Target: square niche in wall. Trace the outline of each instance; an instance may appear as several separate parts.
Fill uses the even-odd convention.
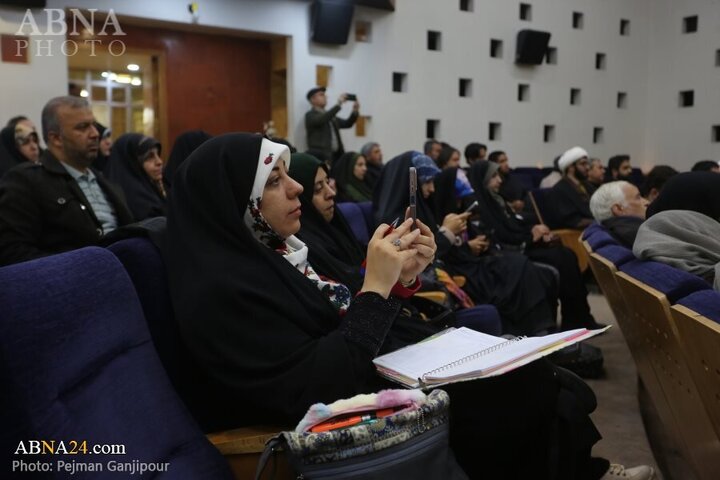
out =
[[[355,38],[356,42],[367,43],[371,42],[371,32],[372,34],[371,22],[359,20],[355,22]]]
[[[581,101],[581,89],[577,88],[571,88],[570,93],[570,105],[580,105]]]
[[[719,49],[715,51],[715,65],[716,67],[720,67],[720,49]]]
[[[519,17],[521,20],[528,21],[532,20],[532,5],[527,3],[520,3],[519,8]]]
[[[694,90],[689,90],[685,91],[679,91],[679,106],[685,108],[694,106]]]
[[[490,39],[490,58],[503,58],[503,41],[498,39]]]
[[[713,143],[720,143],[720,125],[714,125],[712,128],[712,139]]]
[[[629,36],[630,34],[630,20],[626,19],[621,19],[620,22],[620,35],[623,36]]]
[[[427,49],[431,51],[440,51],[441,49],[442,37],[442,33],[438,31],[433,31],[429,30],[427,33]]]
[[[529,101],[530,93],[530,85],[528,84],[518,84],[518,91],[517,96],[518,102],[527,102]]]
[[[605,70],[606,68],[606,54],[604,53],[597,53],[596,55],[595,64],[595,68],[598,70]]]
[[[573,29],[583,29],[584,25],[584,14],[581,12],[573,12],[572,15],[572,25]]]
[[[617,95],[617,99],[616,103],[618,109],[623,109],[627,108],[627,93],[625,92],[618,92]]]
[[[426,129],[425,136],[429,139],[433,139],[439,137],[440,133],[440,120],[436,119],[427,119],[426,122]]]
[[[602,127],[594,127],[593,130],[593,143],[596,144],[603,143],[604,141],[604,128]]]
[[[400,72],[393,72],[392,77],[392,92],[407,92],[407,74]]]
[[[557,48],[555,47],[548,47],[546,51],[546,53],[545,60],[547,64],[556,64],[558,63],[558,59]]]
[[[488,139],[492,141],[499,140],[501,139],[501,129],[502,125],[498,122],[489,122],[488,127]]]
[[[460,0],[459,5],[460,10],[470,12],[474,11],[474,0]]]
[[[682,28],[683,33],[694,33],[698,31],[698,16],[697,15],[693,16],[683,17],[683,30]]]
[[[555,126],[553,125],[544,125],[543,132],[543,142],[545,143],[549,143],[554,142],[555,138]]]
[[[472,97],[472,79],[466,78],[459,78],[459,97]]]

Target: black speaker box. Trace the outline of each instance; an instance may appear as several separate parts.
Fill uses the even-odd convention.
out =
[[[347,43],[349,33],[354,11],[354,2],[346,0],[315,0],[312,5],[311,14],[311,37],[313,41],[320,43],[341,45]]]
[[[545,57],[551,34],[547,32],[526,29],[518,32],[516,46],[516,53],[515,64],[536,65],[542,64]]]

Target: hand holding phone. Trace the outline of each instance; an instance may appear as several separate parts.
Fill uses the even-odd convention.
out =
[[[466,209],[465,209],[463,213],[469,213],[479,206],[479,204],[477,200],[476,200]]]
[[[409,167],[409,201],[410,217],[413,221],[412,229],[417,228],[416,224],[417,214],[417,172],[415,167]]]

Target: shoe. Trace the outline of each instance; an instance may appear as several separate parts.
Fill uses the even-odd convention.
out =
[[[650,480],[654,478],[654,469],[651,467],[646,465],[642,465],[630,468],[626,468],[622,465],[618,464],[610,464],[610,468],[600,480],[618,480],[622,479],[627,480]]]

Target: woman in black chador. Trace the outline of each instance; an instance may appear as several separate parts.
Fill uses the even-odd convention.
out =
[[[352,298],[344,285],[317,274],[308,258],[308,248],[293,235],[300,229],[302,187],[285,173],[291,158],[286,147],[251,134],[229,134],[213,138],[195,151],[177,172],[168,208],[167,241],[163,251],[169,275],[170,290],[180,330],[193,356],[203,368],[209,385],[220,387],[229,401],[214,410],[219,429],[255,424],[295,425],[312,403],[327,402],[392,386],[376,374],[372,361],[392,337],[399,304],[395,297],[410,294],[417,287],[416,274],[430,262],[436,250],[431,230],[421,223],[411,232],[409,220],[387,235],[387,224],[377,228],[368,247],[366,272],[360,294]],[[586,414],[595,406],[591,391],[582,402],[577,390],[587,389],[581,382],[572,391],[564,387],[565,373],[540,360],[501,377],[447,386],[451,399],[451,444],[460,462],[471,478],[526,479],[598,479],[607,469],[607,461],[590,459],[590,448],[600,437]]]

